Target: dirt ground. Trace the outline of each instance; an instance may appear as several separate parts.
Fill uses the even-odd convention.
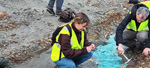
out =
[[[53,32],[56,28],[58,26],[64,24],[64,23],[58,21],[59,17],[51,15],[46,11],[49,0],[0,0],[0,12],[4,12],[2,11],[8,12],[9,16],[7,19],[1,19],[0,22],[0,56],[3,56],[9,58],[14,64],[15,68],[52,68],[56,65],[51,61],[50,57],[51,49],[50,43],[51,45],[51,36]],[[63,8],[62,9],[68,8],[72,8],[75,12],[83,12],[88,15],[91,21],[91,24],[90,24],[87,29],[89,42],[90,41],[92,42],[97,46],[101,44],[104,45],[106,44],[105,40],[109,39],[109,36],[116,33],[115,32],[117,26],[129,11],[133,5],[134,4],[128,4],[128,0],[79,0],[81,1],[73,0],[64,0]],[[93,61],[86,61],[86,62],[78,66],[78,68],[97,68],[97,64]],[[143,61],[139,61],[137,67],[142,67],[145,65],[149,65]],[[148,62],[149,60],[149,56],[146,60]],[[54,9],[55,11],[55,7],[54,5]]]

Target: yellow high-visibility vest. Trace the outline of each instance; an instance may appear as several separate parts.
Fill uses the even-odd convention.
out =
[[[70,40],[70,42],[72,49],[82,49],[84,46],[84,35],[85,37],[84,31],[81,31],[81,38],[82,36],[80,44],[78,42],[77,37],[73,29],[70,30],[72,30],[71,33],[72,31],[72,36]],[[54,43],[52,47],[51,58],[53,62],[54,60],[54,62],[59,60],[60,52],[61,45],[58,43]],[[62,34],[66,34],[70,36],[69,30],[68,30],[66,26],[65,25],[56,37],[56,42],[58,42],[59,36]],[[62,51],[61,54],[61,58],[65,57]],[[72,29],[71,24],[73,23],[71,23],[69,24]]]
[[[136,24],[135,20],[131,20],[128,24],[126,28],[129,29],[131,29],[135,31],[149,31],[148,24],[149,20],[146,20],[142,22],[141,23],[140,25],[137,30],[136,25]],[[143,4],[149,8],[149,12],[150,10],[150,1],[144,1],[146,2],[141,2],[138,4]],[[129,12],[130,14],[132,13],[130,12]]]

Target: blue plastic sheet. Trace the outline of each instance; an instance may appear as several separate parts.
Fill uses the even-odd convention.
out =
[[[116,49],[117,48],[116,43],[114,39],[114,35],[111,35],[109,40],[105,42],[107,42],[107,45],[101,46],[103,45],[99,45],[93,55],[93,57],[94,57],[98,60],[95,61],[98,65],[99,63],[98,68],[124,68],[128,65],[124,63],[122,63],[121,59],[118,55],[118,53]]]

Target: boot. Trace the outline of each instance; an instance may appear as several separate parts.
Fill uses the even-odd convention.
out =
[[[49,9],[49,7],[47,10],[50,14],[55,15],[55,13],[53,9]]]

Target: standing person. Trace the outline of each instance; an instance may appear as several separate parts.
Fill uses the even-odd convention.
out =
[[[119,25],[117,28],[116,33],[116,44],[118,47],[118,53],[122,55],[123,55],[125,51],[124,52],[123,45],[130,47],[129,48],[128,50],[133,50],[134,53],[139,53],[141,51],[143,55],[148,56],[149,53],[148,53],[150,50],[150,42],[149,44],[150,38],[150,30],[149,32],[150,24],[150,20],[149,22],[150,16],[149,11],[150,9],[147,8],[150,8],[150,1],[144,1],[146,2],[142,2],[132,7],[131,11],[129,13],[123,20]]]
[[[71,33],[70,33],[68,28],[65,25],[56,37],[56,42],[57,42],[59,43],[54,43],[52,47],[51,57],[52,61],[56,64],[58,68],[76,68],[76,66],[82,63],[92,57],[92,53],[93,54],[91,50],[93,49],[91,48],[95,49],[95,45],[88,41],[85,30],[87,25],[91,22],[90,21],[87,15],[81,12],[76,14],[74,19],[69,24],[71,31]],[[61,51],[61,55],[60,53]]]
[[[56,15],[60,15],[61,10],[62,12],[62,7],[64,0],[56,0],[58,1],[54,0],[49,0],[48,8],[47,11],[51,14],[55,15],[55,13],[53,9],[55,1],[56,1]]]

